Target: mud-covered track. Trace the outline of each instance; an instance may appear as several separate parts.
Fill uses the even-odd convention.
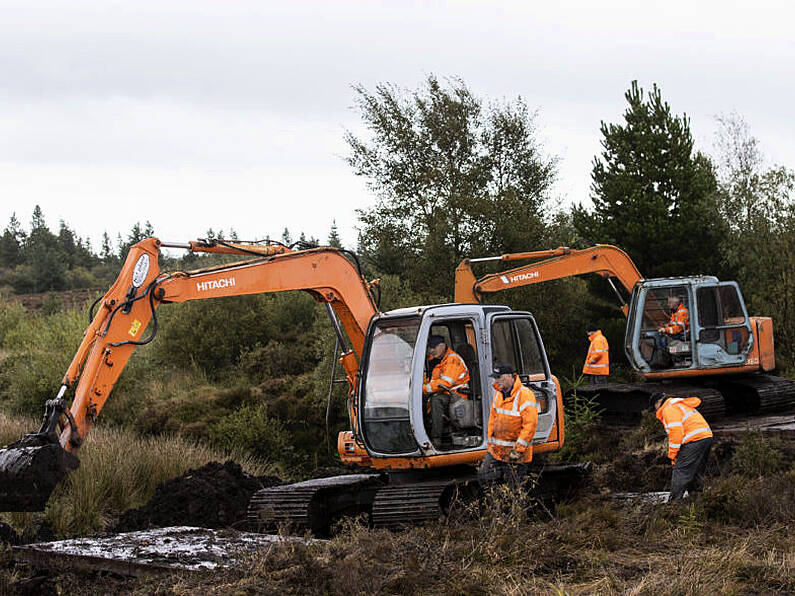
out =
[[[372,509],[372,522],[375,527],[380,527],[394,529],[413,524],[439,519],[442,514],[442,500],[445,490],[454,490],[455,482],[448,480],[440,481],[391,485],[380,489],[376,494]]]
[[[381,474],[351,474],[311,480],[282,486],[263,489],[255,493],[249,504],[247,515],[247,524],[250,529],[258,531],[274,529],[284,525],[298,531],[310,530],[317,535],[328,535],[332,524],[344,514],[368,513],[376,491],[386,482]]]

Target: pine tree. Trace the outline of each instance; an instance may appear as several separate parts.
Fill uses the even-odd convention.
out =
[[[100,259],[105,263],[107,263],[115,261],[116,256],[115,256],[110,238],[107,231],[103,231],[102,242],[100,252]]]
[[[21,225],[14,212],[13,214],[12,212],[7,229],[8,229],[21,247],[23,245],[27,237],[26,233],[22,230]]]
[[[338,231],[336,220],[333,220],[331,228],[328,239],[328,245],[332,247],[339,248],[343,248],[340,237]]]
[[[0,239],[0,266],[5,267],[12,268],[23,262],[22,247],[25,237],[24,233],[20,229],[19,222],[13,212],[9,222]]]
[[[31,233],[39,229],[45,229],[47,228],[44,216],[41,208],[38,204],[35,205],[31,220]]]
[[[289,231],[287,227],[285,227],[282,234],[281,238],[281,242],[289,247],[292,243],[291,236]]]
[[[15,288],[19,291],[29,291],[38,292],[62,290],[66,288],[66,271],[69,265],[69,257],[57,237],[47,228],[43,212],[37,204],[34,209],[31,221],[31,230],[26,240],[23,252],[26,264],[30,265],[31,269],[30,278],[22,281],[22,286]]]
[[[77,253],[77,245],[74,233],[66,224],[62,219],[59,223],[58,243],[59,245],[66,255],[68,264],[70,268],[74,266]]]
[[[581,206],[574,209],[575,224],[581,234],[593,242],[616,244],[628,252],[643,274],[650,277],[704,273],[719,274],[719,247],[724,227],[718,208],[716,179],[711,160],[700,152],[694,152],[694,143],[687,115],[673,116],[669,104],[662,99],[660,90],[655,84],[648,97],[634,80],[625,95],[630,107],[624,112],[624,124],[601,123],[603,153],[593,160],[592,183],[593,212],[588,212]]]
[[[133,226],[126,241],[122,241],[119,234],[119,256],[122,261],[125,260],[129,251],[130,247],[147,238],[146,232],[150,230],[153,233],[150,222],[146,222],[146,229],[141,228],[140,222],[136,222]]]

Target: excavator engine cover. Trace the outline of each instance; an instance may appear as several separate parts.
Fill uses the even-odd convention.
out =
[[[79,467],[79,459],[62,448],[58,441],[41,434],[32,433],[0,450],[0,511],[42,511],[56,485],[67,473]]]

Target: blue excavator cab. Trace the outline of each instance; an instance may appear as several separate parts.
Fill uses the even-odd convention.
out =
[[[753,346],[754,339],[751,324],[741,292],[736,282],[722,282],[712,276],[690,276],[640,280],[633,289],[629,307],[624,349],[630,363],[641,373],[683,372],[687,370],[703,370],[741,366],[745,365]],[[677,299],[688,311],[689,321],[682,331],[675,333],[659,331],[670,323]]]

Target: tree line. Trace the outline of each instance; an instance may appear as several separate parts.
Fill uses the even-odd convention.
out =
[[[125,237],[117,233],[115,243],[105,231],[98,251],[93,249],[90,238],[81,238],[64,220],[60,221],[57,235],[52,232],[46,222],[41,206],[35,205],[28,229],[24,230],[16,214],[12,214],[0,238],[0,290],[19,294],[58,291],[87,288],[102,288],[112,283],[131,246],[156,234],[153,226],[148,220],[143,224],[136,222]],[[222,229],[216,231],[209,227],[202,238],[238,241],[238,236],[233,228],[227,233]],[[196,255],[186,255],[181,258],[171,259],[173,265],[192,265],[200,261],[218,260],[212,257],[203,259]],[[332,222],[327,243],[336,247],[342,247],[336,222]],[[319,244],[319,240],[301,232],[295,241],[302,244]],[[293,244],[292,235],[286,226],[279,240],[288,245]]]
[[[769,164],[746,122],[737,113],[718,117],[718,135],[712,152],[696,147],[688,115],[674,111],[656,84],[648,91],[634,81],[625,93],[626,109],[618,122],[600,122],[602,151],[592,159],[590,203],[561,204],[553,195],[559,160],[545,151],[538,134],[539,116],[522,97],[492,101],[476,96],[461,79],[429,76],[414,90],[383,83],[371,89],[355,86],[355,105],[368,131],[363,136],[347,132],[347,162],[355,174],[364,178],[375,199],[373,206],[358,211],[359,235],[356,247],[369,276],[391,277],[399,290],[394,302],[451,300],[454,268],[462,258],[555,247],[611,243],[627,251],[645,277],[708,274],[739,281],[751,312],[775,317],[777,346],[789,359],[795,352],[795,172],[785,166]],[[150,222],[134,225],[125,238],[119,233],[114,244],[106,232],[97,251],[61,220],[57,235],[48,229],[40,208],[36,206],[27,232],[13,214],[0,239],[0,285],[16,292],[36,292],[105,286],[113,280],[130,246],[155,232]],[[597,320],[619,346],[624,322],[599,280],[565,280],[499,295],[496,299],[530,309],[559,339],[550,341],[550,352],[569,368],[579,359],[581,329],[588,320]],[[302,233],[295,239],[285,227],[281,242],[318,243]],[[335,222],[325,242],[342,247]],[[189,254],[181,264],[191,264],[201,257]],[[208,238],[226,237],[223,231],[205,233]]]

